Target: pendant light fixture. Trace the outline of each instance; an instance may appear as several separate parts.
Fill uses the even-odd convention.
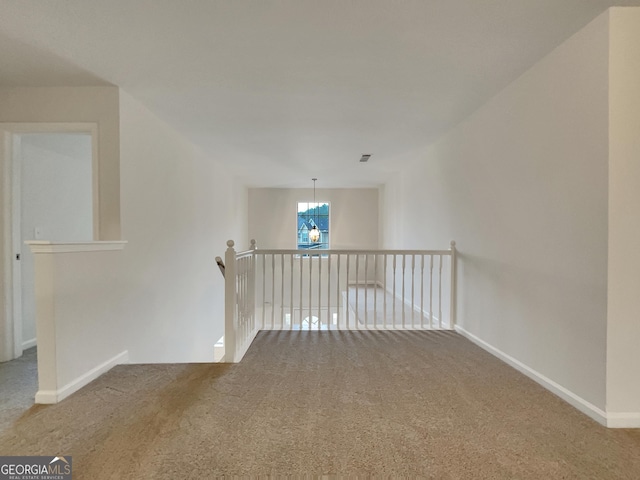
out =
[[[314,186],[314,211],[316,215],[313,228],[309,232],[309,238],[310,242],[315,243],[319,242],[320,238],[320,232],[317,225],[317,215],[316,192],[316,184],[317,178],[313,178]]]

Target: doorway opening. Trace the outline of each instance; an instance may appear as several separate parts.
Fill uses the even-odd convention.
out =
[[[1,160],[3,192],[2,198],[4,218],[3,226],[3,260],[4,292],[5,306],[0,324],[0,362],[20,358],[25,350],[35,359],[32,349],[37,348],[37,327],[35,302],[33,254],[25,241],[86,242],[99,238],[97,211],[97,125],[84,124],[0,124]]]

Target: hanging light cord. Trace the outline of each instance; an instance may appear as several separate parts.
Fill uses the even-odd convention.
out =
[[[317,226],[317,212],[316,193],[316,184],[317,178],[313,178],[314,186],[314,208],[315,218],[316,228]]]
[[[317,207],[316,198],[316,184],[317,178],[313,178],[314,186],[314,221],[314,225],[310,232],[310,240],[315,243],[320,241],[320,232],[317,221],[318,219]]]

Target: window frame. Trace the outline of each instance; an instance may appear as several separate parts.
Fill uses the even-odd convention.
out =
[[[303,251],[313,251],[330,250],[332,237],[331,230],[332,230],[331,219],[331,202],[327,201],[305,201],[296,201],[296,250]],[[327,218],[327,238],[325,242],[318,242],[322,245],[326,245],[326,248],[315,248],[311,249],[305,248],[300,248],[299,236],[300,230],[298,221],[300,212],[300,205],[307,205],[307,209],[304,211],[308,211],[311,205],[315,206],[311,208],[318,208],[326,204],[328,211],[327,215],[320,215]],[[314,257],[318,255],[306,255],[304,256]],[[321,232],[321,241],[322,239],[322,230]],[[308,238],[308,232],[307,234],[307,240]]]

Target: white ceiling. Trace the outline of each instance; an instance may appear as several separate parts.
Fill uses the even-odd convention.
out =
[[[312,177],[318,177],[318,187],[360,187],[378,185],[405,163],[416,159],[428,145],[510,83],[543,56],[611,5],[640,5],[640,0],[108,0],[0,0],[0,85],[118,85],[146,104],[149,108],[213,157],[229,165],[248,185],[271,187],[310,187]],[[368,164],[358,163],[362,153],[374,154]]]

